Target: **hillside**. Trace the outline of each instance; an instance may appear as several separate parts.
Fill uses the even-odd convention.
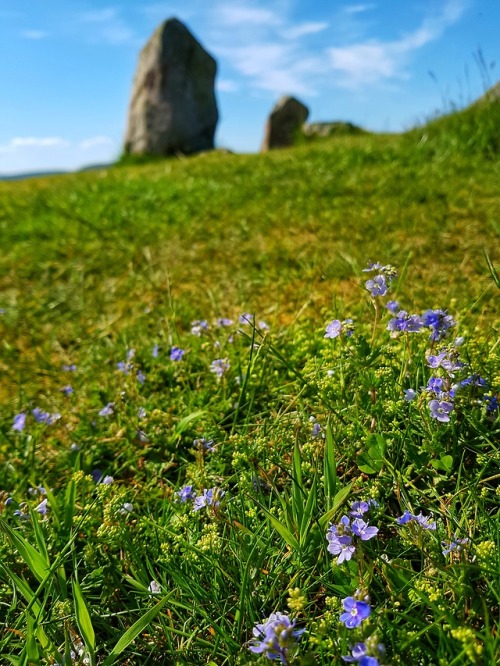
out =
[[[0,600],[9,630],[0,634],[0,653],[12,664],[77,662],[78,655],[94,665],[171,663],[188,664],[250,664],[267,657],[285,664],[331,664],[364,650],[370,664],[494,663],[500,656],[498,570],[498,332],[499,198],[498,105],[437,120],[403,135],[338,136],[266,155],[201,154],[195,157],[0,184],[0,402]]]

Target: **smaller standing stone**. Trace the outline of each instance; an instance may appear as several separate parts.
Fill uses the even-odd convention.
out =
[[[272,149],[292,146],[295,138],[297,134],[301,129],[309,114],[308,108],[298,100],[292,97],[285,96],[280,99],[273,109],[267,121],[265,129],[265,134],[262,146],[262,153]]]

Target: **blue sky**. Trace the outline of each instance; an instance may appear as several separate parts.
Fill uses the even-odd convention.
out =
[[[110,161],[120,153],[125,128],[128,100],[139,50],[161,20],[174,16],[182,20],[218,62],[217,93],[220,116],[216,144],[244,153],[259,150],[265,118],[281,94],[294,94],[310,107],[310,121],[347,120],[376,131],[400,131],[422,121],[438,109],[467,103],[483,92],[485,79],[493,85],[500,77],[495,61],[499,59],[500,0],[344,0],[168,0],[164,1],[103,0],[0,0],[0,174],[37,170],[74,169],[87,164]],[[487,74],[477,65],[479,53],[485,58]]]

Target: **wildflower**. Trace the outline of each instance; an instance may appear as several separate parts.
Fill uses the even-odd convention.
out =
[[[153,580],[149,584],[148,588],[149,592],[153,595],[154,594],[160,594],[161,592],[161,587],[157,581]]]
[[[193,490],[193,485],[186,485],[179,490],[174,493],[178,496],[178,502],[184,503],[196,497],[196,493]]]
[[[398,310],[399,305],[398,301],[394,300],[391,300],[386,303],[386,307],[391,313],[396,314]]]
[[[454,407],[453,401],[446,400],[434,399],[429,402],[430,416],[435,419],[441,422],[449,422],[450,418],[449,414],[450,414]]]
[[[257,326],[257,328],[261,331],[266,331],[270,330],[270,326],[264,321],[260,320],[262,321],[258,321]]]
[[[68,396],[74,393],[74,389],[69,385],[67,385],[63,387],[59,390],[65,395]]]
[[[44,499],[43,501],[38,504],[38,506],[34,509],[43,516],[45,516],[47,512],[48,509],[47,504],[48,499]]]
[[[427,390],[435,393],[439,395],[442,391],[443,390],[444,382],[442,378],[435,377],[431,377],[428,382],[426,389]]]
[[[99,411],[99,415],[105,417],[112,415],[114,413],[113,410],[114,403],[110,402],[103,408]]]
[[[488,388],[488,382],[478,374],[474,374],[459,382],[459,388],[470,385],[475,386],[482,388]]]
[[[383,275],[377,275],[372,279],[366,280],[365,285],[366,289],[371,293],[372,297],[383,296],[387,293],[388,287],[385,276]]]
[[[445,311],[439,309],[433,310],[429,309],[424,312],[422,317],[423,319],[423,325],[431,329],[430,339],[433,341],[439,341],[447,334],[448,329],[456,325],[456,323],[450,315],[447,315]]]
[[[314,422],[311,431],[311,435],[313,439],[314,439],[318,438],[322,430],[321,426],[318,422]]]
[[[110,485],[114,483],[114,479],[112,476],[108,475],[107,475],[102,479],[101,483],[105,485]]]
[[[13,430],[20,432],[24,431],[26,420],[27,414],[25,413],[20,413],[16,415],[15,416],[13,421],[12,430]]]
[[[409,388],[405,390],[404,391],[404,397],[405,401],[410,402],[415,399],[415,398],[417,394],[414,389]]]
[[[126,375],[128,375],[132,369],[133,368],[133,364],[125,362],[126,361],[121,361],[117,363],[116,362],[116,366],[119,371]]]
[[[363,541],[366,541],[376,536],[379,530],[378,528],[373,526],[369,526],[366,522],[359,518],[356,518],[351,525],[351,529],[353,533]]]
[[[151,355],[153,358],[157,358],[159,354],[159,345],[157,344],[155,344],[152,349]]]
[[[450,553],[455,551],[459,552],[463,550],[462,546],[468,542],[468,538],[457,538],[455,534],[455,536],[449,543],[442,541],[443,550],[442,552],[444,556]]]
[[[63,371],[71,372],[75,372],[77,370],[77,366],[75,364],[71,364],[67,365],[66,364],[62,366]]]
[[[397,316],[390,320],[387,326],[387,330],[391,331],[391,337],[395,337],[400,332],[416,333],[421,331],[423,324],[422,318],[418,315],[413,314],[409,316],[406,311],[402,310],[395,315]]]
[[[31,495],[37,495],[46,496],[46,490],[43,486],[39,485],[34,488],[30,487],[29,489],[28,487],[28,493]]]
[[[492,412],[498,410],[499,408],[499,404],[498,397],[495,395],[484,395],[483,397],[483,401],[486,405],[486,409],[488,412]]]
[[[220,500],[225,494],[225,492],[215,487],[211,489],[203,489],[202,495],[195,497],[193,507],[193,511],[197,511],[205,507],[210,506],[217,508],[220,504]]]
[[[378,262],[372,263],[374,262],[369,261],[367,267],[368,268],[363,269],[362,268],[363,272],[370,272],[383,269],[383,266]]]
[[[332,339],[337,337],[343,333],[348,337],[352,336],[354,332],[354,328],[352,324],[352,319],[347,319],[343,321],[338,320],[334,320],[326,326],[326,332],[324,338]]]
[[[207,440],[204,438],[201,438],[193,440],[193,444],[194,448],[201,450],[204,450],[212,453],[216,451],[215,447],[213,445],[213,439]]]
[[[355,552],[355,547],[352,543],[352,538],[347,535],[340,536],[333,533],[332,528],[330,530],[327,534],[327,539],[329,542],[327,549],[332,555],[338,556],[337,560],[337,564],[340,564],[345,561],[350,561]],[[333,525],[333,529],[335,529]]]
[[[200,337],[203,331],[207,331],[209,328],[208,322],[205,320],[197,320],[192,322],[191,327],[191,333],[196,336]]]
[[[228,359],[217,359],[213,361],[210,365],[210,371],[216,375],[220,379],[230,367],[230,363]]]
[[[297,645],[297,641],[306,629],[295,629],[296,621],[290,619],[287,615],[280,613],[273,613],[262,623],[256,625],[253,629],[253,638],[249,645],[249,650],[255,654],[264,654],[269,660],[280,660],[282,664],[289,664],[290,653],[294,651]]]
[[[137,380],[140,384],[144,384],[144,383],[146,380],[146,375],[140,370],[139,369],[136,376]]]
[[[341,602],[345,611],[340,617],[339,620],[344,623],[347,628],[355,628],[359,626],[361,622],[369,617],[371,610],[369,603],[357,600],[353,597],[347,597]]]
[[[36,422],[41,423],[48,425],[52,425],[56,421],[61,418],[61,415],[57,413],[51,414],[40,409],[37,407],[32,410],[32,414]]]
[[[219,327],[226,327],[230,326],[234,323],[232,319],[221,317],[216,320],[216,325]]]
[[[180,348],[176,346],[173,346],[170,351],[170,360],[175,361],[180,361],[185,353],[185,350]]]
[[[360,664],[360,666],[379,666],[378,656],[374,656],[372,653],[376,651],[378,655],[383,655],[385,652],[385,647],[381,644],[369,645],[366,643],[356,643],[351,650],[351,656],[342,656],[343,661],[352,663],[356,662]]]
[[[254,323],[254,315],[250,313],[245,313],[241,315],[240,315],[238,319],[239,323],[245,325],[251,324],[252,326]]]
[[[407,510],[405,510],[404,514],[400,517],[396,521],[398,525],[404,525],[412,521],[414,521],[418,523],[422,529],[429,530],[436,530],[436,522],[432,520],[432,516],[423,516],[422,513],[416,515],[412,513]]]
[[[147,413],[144,407],[139,407],[137,414],[138,418],[141,419],[145,418],[147,415]]]
[[[76,443],[72,443],[70,446],[70,452],[75,453],[79,451],[80,451],[81,447],[77,444]]]
[[[356,501],[351,504],[351,509],[348,513],[355,518],[362,518],[364,514],[368,512],[371,506],[378,506],[378,504],[375,500],[371,499],[367,501]]]
[[[120,512],[122,515],[126,515],[132,512],[133,510],[133,506],[131,503],[127,502],[123,504],[120,510]]]

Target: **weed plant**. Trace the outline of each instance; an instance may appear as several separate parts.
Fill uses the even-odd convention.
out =
[[[0,487],[0,655],[4,664],[264,664],[325,664],[352,662],[365,666],[493,664],[500,659],[499,616],[499,363],[494,245],[497,163],[480,152],[457,151],[450,165],[437,141],[430,152],[405,137],[367,137],[337,140],[264,157],[216,156],[1,186],[0,226],[7,240],[1,262],[2,305]],[[388,259],[366,266],[365,257]]]

